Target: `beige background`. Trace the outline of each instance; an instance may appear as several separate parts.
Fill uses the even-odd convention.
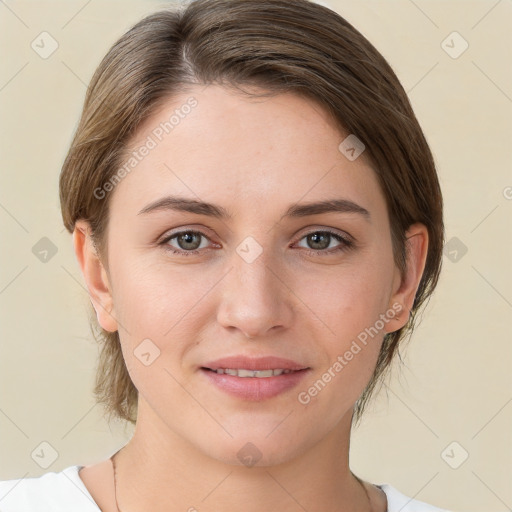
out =
[[[405,367],[392,378],[352,437],[351,466],[355,473],[375,483],[390,483],[409,496],[457,511],[503,511],[512,509],[512,348],[511,339],[512,287],[511,270],[512,152],[512,47],[511,42],[512,1],[489,1],[360,1],[332,0],[325,3],[342,14],[374,43],[394,68],[408,93],[435,155],[446,204],[446,239],[467,246],[467,253],[453,262],[455,244],[448,247],[440,284],[406,352]],[[106,50],[133,22],[167,3],[151,1],[5,1],[0,3],[0,138],[1,158],[0,209],[1,248],[0,281],[0,479],[36,476],[77,464],[89,464],[106,458],[129,439],[131,430],[123,431],[122,425],[107,426],[91,394],[97,352],[87,324],[88,297],[72,249],[71,236],[62,228],[57,185],[61,165],[78,120],[87,83]],[[30,46],[41,31],[48,31],[60,47],[49,57],[43,60]],[[50,444],[59,456],[47,470],[40,467],[30,456],[44,440]],[[455,30],[470,44],[458,58],[450,57],[440,44]],[[58,250],[45,264],[31,250],[42,237],[48,237]],[[451,53],[462,49],[463,40],[450,36]],[[456,469],[461,462],[466,450],[470,456]]]

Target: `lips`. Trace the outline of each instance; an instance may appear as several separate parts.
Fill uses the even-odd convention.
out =
[[[295,361],[278,357],[271,356],[256,358],[250,358],[246,356],[233,356],[205,363],[199,370],[207,379],[211,383],[224,392],[233,397],[247,401],[260,401],[271,398],[294,388],[310,372],[310,368]]]

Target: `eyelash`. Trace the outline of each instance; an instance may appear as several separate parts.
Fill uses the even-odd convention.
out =
[[[348,238],[328,229],[317,230],[307,233],[301,237],[298,241],[311,235],[320,233],[323,234],[327,233],[333,237],[339,242],[342,242],[336,247],[329,250],[318,250],[302,248],[310,255],[320,255],[322,256],[350,250],[355,246],[354,242]],[[181,235],[186,233],[199,235],[209,240],[209,239],[203,232],[194,230],[186,230],[171,234],[159,243],[166,250],[178,255],[187,256],[195,255],[200,253],[202,249],[189,250],[191,251],[178,250],[167,244],[169,241]]]

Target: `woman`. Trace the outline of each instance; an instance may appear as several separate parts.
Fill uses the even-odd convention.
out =
[[[139,22],[110,49],[91,81],[79,125],[60,176],[60,195],[64,224],[70,233],[96,316],[102,348],[95,393],[109,415],[135,423],[135,433],[128,443],[111,457],[94,466],[74,466],[38,478],[0,482],[0,509],[5,512],[16,510],[150,511],[215,511],[241,507],[245,510],[409,512],[442,510],[406,496],[388,484],[371,484],[352,474],[349,465],[350,434],[414,322],[416,315],[437,285],[443,242],[442,199],[433,158],[403,88],[385,60],[359,32],[332,10],[304,0],[197,0],[181,11],[160,11]]]

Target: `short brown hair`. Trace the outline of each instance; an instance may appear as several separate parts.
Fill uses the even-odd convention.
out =
[[[60,200],[65,227],[72,233],[78,218],[90,222],[94,240],[106,266],[105,228],[108,222],[109,198],[99,199],[94,192],[109,181],[121,164],[124,150],[137,129],[163,102],[197,84],[219,84],[242,91],[243,86],[259,85],[264,92],[256,97],[293,91],[317,102],[332,116],[342,132],[354,134],[366,145],[365,157],[371,160],[386,200],[390,221],[395,263],[403,272],[406,259],[406,231],[411,224],[421,222],[428,228],[429,242],[426,263],[408,323],[397,331],[385,335],[374,373],[355,405],[353,419],[357,422],[376,386],[382,379],[402,341],[413,329],[417,313],[436,286],[441,267],[444,236],[442,197],[432,154],[404,90],[389,64],[367,39],[342,17],[328,8],[306,0],[196,0],[181,9],[159,11],[144,18],[123,35],[110,49],[95,72],[87,92],[79,125],[62,168],[60,179]],[[121,351],[118,333],[110,333],[98,328],[97,337],[102,344],[94,392],[98,403],[102,403],[109,415],[135,423],[138,393],[128,373]]]

